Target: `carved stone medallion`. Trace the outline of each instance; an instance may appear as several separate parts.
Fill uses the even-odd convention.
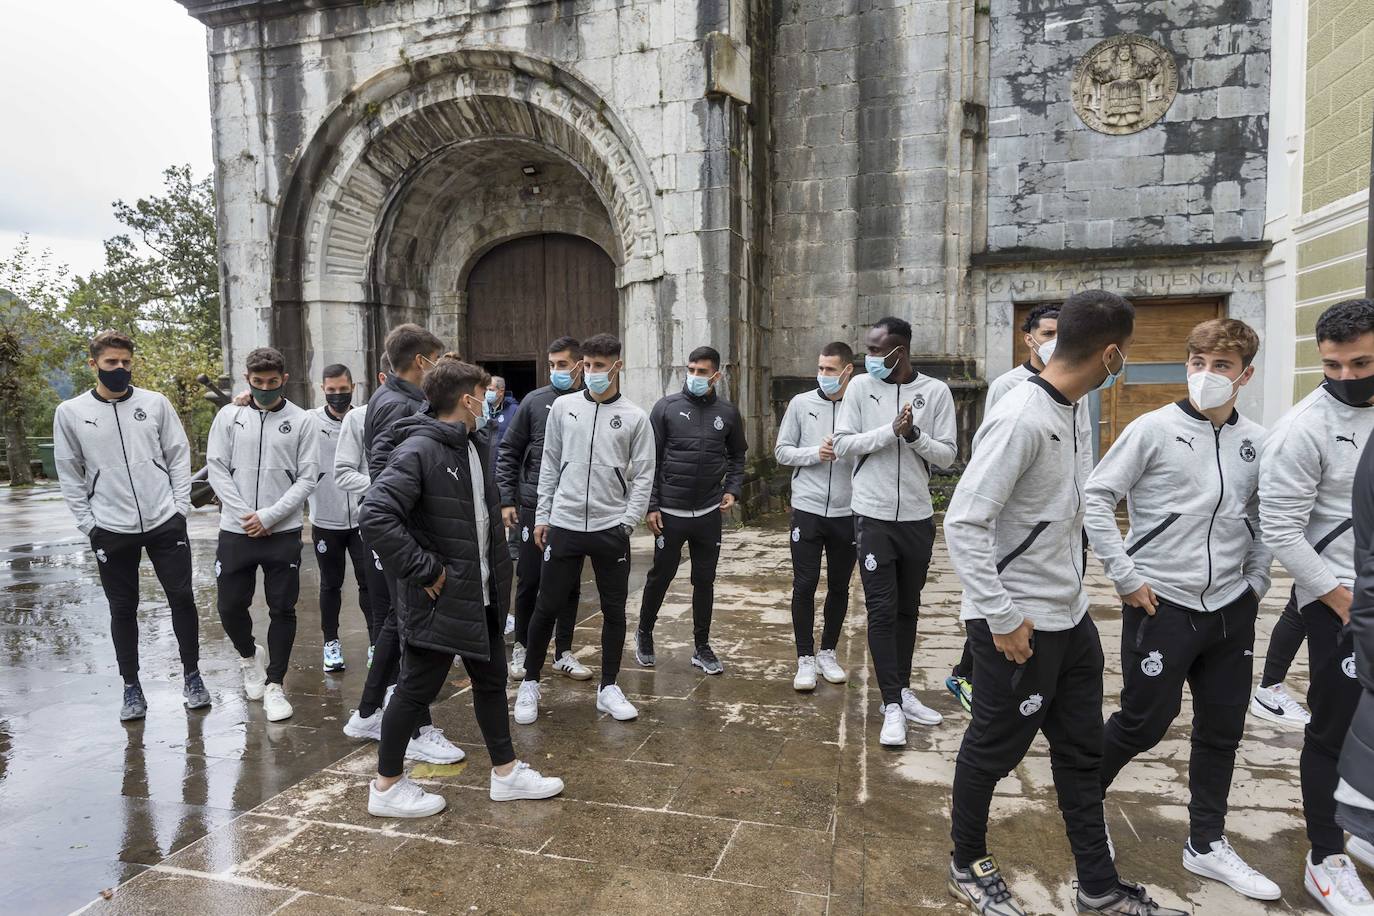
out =
[[[1178,80],[1177,67],[1172,54],[1157,42],[1143,35],[1130,34],[1112,37],[1093,46],[1074,68],[1071,91],[1074,109],[1086,125],[1099,132],[1116,135],[1131,134],[1148,128],[1164,115],[1176,97]]]

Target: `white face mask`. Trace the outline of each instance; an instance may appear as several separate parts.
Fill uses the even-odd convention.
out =
[[[1050,339],[1039,345],[1036,351],[1039,358],[1043,364],[1048,365],[1057,345],[1057,337]]]
[[[1201,410],[1208,410],[1223,406],[1234,396],[1236,383],[1225,376],[1208,371],[1199,371],[1188,376],[1188,386],[1190,399]]]

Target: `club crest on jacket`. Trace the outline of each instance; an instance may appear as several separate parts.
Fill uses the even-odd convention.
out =
[[[723,420],[719,415],[714,418],[713,424],[714,428],[718,431],[723,430],[724,426]]]
[[[619,414],[613,416],[609,424],[610,428],[615,429],[620,429],[623,424],[621,417]]]
[[[1156,650],[1150,652],[1146,658],[1142,660],[1140,666],[1143,673],[1150,677],[1156,677],[1161,674],[1164,668],[1163,656],[1160,651]]]
[[[293,430],[289,420],[284,420],[278,427],[280,433],[284,435],[288,434]]]
[[[1020,714],[1025,717],[1032,716],[1042,708],[1043,700],[1042,695],[1037,693],[1030,696],[1019,705]]]
[[[1341,667],[1344,674],[1351,679],[1357,678],[1357,672],[1355,655],[1351,654],[1341,662]]]
[[[137,407],[133,413],[133,418],[137,421],[141,422],[147,420],[147,412],[141,407]]]
[[[1251,440],[1247,438],[1242,440],[1239,450],[1239,454],[1242,460],[1248,463],[1254,462],[1257,457],[1257,452],[1253,445]]]

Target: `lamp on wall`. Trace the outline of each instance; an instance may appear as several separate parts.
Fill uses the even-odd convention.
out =
[[[525,164],[521,169],[524,175],[532,177],[538,174],[538,170],[536,166],[532,164]]]

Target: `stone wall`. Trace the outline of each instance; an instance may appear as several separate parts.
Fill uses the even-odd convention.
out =
[[[1203,245],[1260,239],[1263,233],[1269,92],[1269,0],[1164,3],[1063,0],[1052,3],[993,0],[988,165],[988,251],[1060,251]],[[1074,111],[1069,90],[1074,66],[1098,41],[1124,33],[1144,34],[1171,51],[1178,70],[1177,97],[1159,123],[1126,137],[1092,131]]]
[[[1305,141],[1303,151],[1303,211],[1308,213],[1369,187],[1371,139],[1374,134],[1374,0],[1309,0],[1308,11]]]

